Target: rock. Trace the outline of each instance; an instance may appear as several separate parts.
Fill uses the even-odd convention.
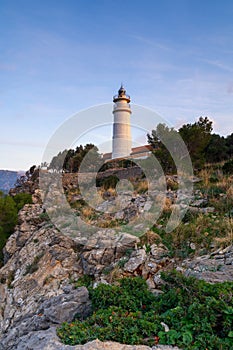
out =
[[[149,201],[147,201],[144,206],[144,211],[149,211],[151,208],[153,204],[153,202]]]
[[[207,199],[198,199],[192,202],[191,203],[190,205],[194,207],[200,207],[204,205],[206,205],[207,201]]]
[[[204,208],[199,208],[199,211],[203,213],[212,213],[216,210],[215,209],[214,207],[208,207]]]
[[[1,343],[4,349],[13,350],[19,342],[21,337],[33,331],[33,332],[47,329],[51,326],[60,324],[65,321],[70,322],[76,317],[78,316],[83,319],[89,315],[91,307],[87,289],[84,286],[67,293],[62,294],[44,301],[40,306],[33,314],[31,313],[18,317],[4,336]]]
[[[33,194],[32,195],[32,200],[34,204],[42,204],[41,193],[39,189],[35,189]]]
[[[163,283],[161,278],[161,274],[159,273],[158,273],[153,276],[153,277],[155,285],[158,286],[162,284]]]
[[[56,330],[54,327],[44,331],[32,332],[31,332],[24,336],[20,338],[19,342],[15,350],[56,350],[64,350],[75,349],[75,347],[71,346],[67,346],[63,344],[60,343],[59,339],[56,334]]]
[[[116,342],[106,341],[108,342],[102,342],[97,339],[86,344],[82,345],[71,346],[60,343],[59,339],[56,334],[56,328],[50,328],[49,330],[36,332],[31,332],[27,335],[21,338],[19,343],[15,350],[104,350],[151,350],[179,350],[179,348],[170,346],[158,345],[151,348],[147,346],[141,345],[128,345],[120,344]]]
[[[168,251],[166,247],[162,244],[156,245],[158,244],[152,244],[151,247],[151,251],[150,251],[152,256],[157,260],[155,261],[160,261],[163,257],[167,256]]]
[[[140,249],[136,251],[131,255],[131,257],[128,262],[124,265],[124,271],[131,272],[135,271],[145,260],[146,258],[146,253],[144,249]]]
[[[134,249],[135,247],[140,241],[138,237],[131,235],[127,233],[122,232],[118,239],[117,238],[116,249],[116,256],[117,258],[121,258],[123,256],[122,252],[124,252],[128,250],[129,249]]]
[[[166,332],[170,332],[168,331],[170,330],[167,324],[163,322],[159,323],[164,327],[164,331]]]
[[[233,281],[233,247],[232,245],[224,249],[220,249],[213,253],[209,255],[197,257],[191,260],[189,259],[184,260],[182,264],[182,269],[185,275],[189,276],[193,276],[199,279],[203,279],[208,282],[213,283],[229,281]]]
[[[196,248],[196,247],[195,243],[191,242],[190,244],[190,248],[193,250],[197,249]]]
[[[87,317],[90,313],[91,306],[89,298],[87,289],[84,287],[80,287],[80,288],[72,290],[68,293],[67,292],[58,296],[53,297],[46,301],[42,303],[37,313],[44,315],[46,319],[50,322],[55,324],[59,324],[63,322],[70,322],[75,318],[73,317],[79,315],[83,318]]]

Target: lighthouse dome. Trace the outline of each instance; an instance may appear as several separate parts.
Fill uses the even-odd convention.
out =
[[[118,91],[118,96],[121,97],[125,95],[126,95],[126,91],[124,87],[123,86],[122,84],[120,88]]]

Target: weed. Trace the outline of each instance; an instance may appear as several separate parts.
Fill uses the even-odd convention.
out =
[[[26,266],[24,274],[24,276],[28,274],[31,274],[37,271],[39,268],[38,264],[40,260],[44,254],[44,252],[41,253],[35,257],[32,263],[27,265]]]

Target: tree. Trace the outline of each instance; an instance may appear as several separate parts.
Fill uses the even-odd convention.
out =
[[[192,161],[195,168],[199,169],[203,166],[206,160],[205,151],[211,139],[212,123],[207,117],[200,117],[198,121],[193,124],[187,124],[182,126],[179,130],[180,135],[183,139],[187,147]]]
[[[5,196],[1,191],[0,196],[0,225],[2,228],[4,233],[8,234],[8,233],[12,232],[17,221],[17,210],[16,205],[13,199],[8,195]]]
[[[174,130],[174,128],[170,128],[164,124],[158,124],[156,128],[156,129],[152,131],[151,135],[147,134],[148,139],[148,143],[153,147],[153,151],[152,152],[156,158],[157,158],[165,173],[172,173],[176,172],[176,167],[172,156],[171,151],[175,151],[175,150],[177,146],[177,136],[176,138],[177,131]],[[169,151],[166,147],[164,143],[170,147]]]
[[[15,187],[13,188],[9,191],[10,195],[14,196],[17,193],[22,193],[22,192],[31,194],[34,193],[35,189],[38,188],[39,180],[39,168],[34,165],[27,171],[26,171],[25,175],[20,176],[20,178],[18,178],[15,184]]]
[[[233,156],[233,132],[232,134],[226,137],[226,144],[228,151],[227,151],[229,159],[230,158],[232,158]]]
[[[1,191],[0,194],[0,266],[2,263],[3,259],[3,255],[2,250],[5,244],[7,239],[11,233],[13,233],[14,228],[17,222],[17,209],[14,200],[8,195],[4,195]]]
[[[54,156],[50,164],[49,168],[52,169],[59,170],[63,170],[66,172],[78,172],[81,164],[83,161],[86,155],[88,154],[88,156],[85,162],[89,162],[89,164],[85,164],[87,168],[88,171],[92,171],[95,167],[96,165],[101,159],[99,152],[97,147],[90,143],[91,144],[87,144],[83,147],[82,145],[75,147],[77,148],[75,150],[71,149],[62,151],[64,152],[59,152],[57,156]]]
[[[220,161],[225,160],[228,158],[228,148],[226,144],[226,139],[216,134],[212,134],[214,135],[211,135],[210,141],[205,151],[205,159],[210,163],[222,162]]]

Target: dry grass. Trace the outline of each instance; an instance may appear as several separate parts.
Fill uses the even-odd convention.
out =
[[[106,189],[103,188],[105,187],[100,187],[99,189],[98,187],[98,192],[99,196],[100,196],[104,199],[106,199],[110,197],[116,197],[117,195],[117,193],[116,188],[113,188],[111,187],[106,190]]]
[[[116,281],[117,281],[124,276],[123,275],[121,268],[117,265],[110,271],[110,273],[106,276],[106,280],[111,284]]]
[[[142,245],[147,244],[151,244],[149,245],[161,243],[161,237],[156,233],[150,230],[148,231],[140,238],[140,242]]]
[[[212,172],[213,174],[213,169],[211,168],[206,168],[202,170],[201,170],[199,174],[199,175],[202,180],[205,187],[209,187],[210,183],[210,179]]]
[[[226,236],[222,237],[215,237],[214,242],[215,243],[217,247],[221,247],[224,248],[228,246],[233,244],[233,218],[226,218],[224,221],[226,226],[227,232]]]
[[[141,181],[135,184],[135,191],[140,194],[143,193],[147,192],[148,190],[148,181],[146,180],[141,180]]]
[[[229,199],[232,198],[233,198],[233,186],[231,183],[230,186],[227,190],[226,192],[227,196]]]

